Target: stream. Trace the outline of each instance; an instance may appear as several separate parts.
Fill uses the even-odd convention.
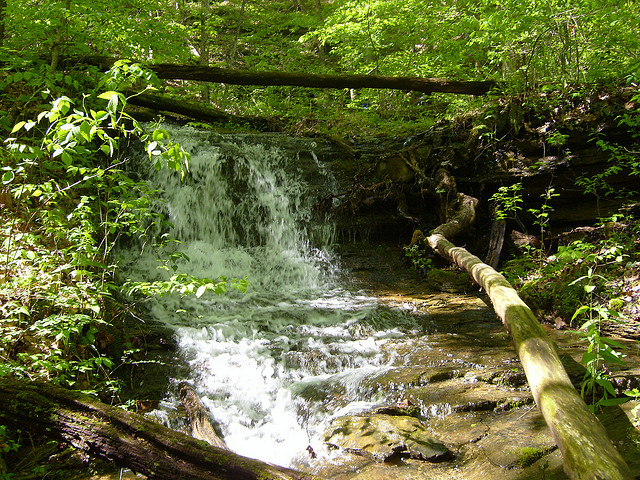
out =
[[[171,223],[171,234],[179,241],[168,248],[182,253],[176,264],[179,271],[202,277],[248,278],[249,286],[245,295],[232,289],[220,297],[208,291],[202,297],[170,295],[145,301],[144,314],[172,329],[181,359],[188,367],[169,381],[168,392],[153,416],[173,428],[184,429],[176,386],[185,381],[193,386],[232,452],[269,462],[312,471],[326,478],[545,478],[564,478],[559,452],[535,407],[507,333],[477,288],[455,272],[436,289],[420,280],[401,262],[401,249],[357,244],[336,245],[335,225],[316,210],[317,200],[338,187],[331,173],[331,150],[322,141],[265,135],[222,135],[186,127],[172,131],[172,137],[191,153],[190,171],[182,183],[175,174],[150,168],[144,173],[152,188],[162,191],[157,207]],[[392,424],[381,444],[395,442],[390,450],[360,443],[365,428],[339,422],[392,418],[419,418],[425,431],[443,452],[433,457],[403,442],[401,428]],[[133,246],[121,252],[124,276],[140,281],[167,278],[155,249]],[[565,350],[578,359],[580,352],[573,341]],[[357,439],[334,433],[355,430]]]

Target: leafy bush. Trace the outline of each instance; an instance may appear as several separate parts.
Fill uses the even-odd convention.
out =
[[[127,98],[117,90],[82,96],[77,102],[66,96],[58,97],[33,120],[21,120],[13,128],[2,150],[2,201],[5,206],[1,213],[0,244],[1,278],[0,333],[5,341],[0,346],[0,375],[48,380],[65,386],[114,392],[118,384],[108,376],[114,360],[107,355],[108,342],[98,340],[121,309],[116,307],[120,288],[115,281],[118,266],[111,257],[112,250],[122,236],[156,244],[167,240],[152,238],[164,219],[150,208],[153,195],[144,181],[134,181],[123,169],[129,161],[126,146],[133,138],[144,145],[150,162],[158,169],[167,168],[182,176],[188,167],[188,155],[169,139],[167,131],[156,126],[148,130],[125,112]],[[136,287],[141,293],[154,294],[170,291],[200,295],[209,289],[219,294],[226,290],[227,279],[197,279],[185,273],[175,272],[168,286],[163,283]],[[118,87],[152,80],[148,73],[129,63],[117,63],[103,83]],[[243,290],[247,281],[232,281],[231,286]]]

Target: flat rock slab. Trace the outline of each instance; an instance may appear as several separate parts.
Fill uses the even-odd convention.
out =
[[[387,461],[393,458],[405,457],[432,462],[439,462],[452,459],[453,455],[444,444],[432,437],[427,428],[417,419],[413,417],[382,414],[375,414],[364,416],[346,416],[335,419],[325,433],[325,442],[331,446],[353,453],[370,457],[379,462]]]

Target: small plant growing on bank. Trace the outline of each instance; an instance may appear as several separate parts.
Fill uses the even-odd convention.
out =
[[[625,395],[630,398],[634,399],[637,404],[631,411],[631,420],[633,424],[636,428],[640,428],[640,391],[637,387],[633,389],[625,392]]]
[[[416,270],[419,274],[424,274],[433,267],[433,263],[431,259],[426,256],[424,251],[420,247],[418,244],[412,244],[404,247],[404,256],[411,262],[412,268]]]
[[[554,211],[553,207],[549,204],[552,199],[559,196],[559,194],[555,193],[555,188],[549,186],[542,195],[541,193],[541,198],[543,202],[540,208],[531,208],[527,210],[535,217],[534,224],[540,227],[541,261],[544,256],[545,247],[544,246],[544,235],[550,221],[550,214]]]
[[[502,186],[488,199],[494,205],[494,213],[496,220],[503,220],[512,219],[518,222],[522,226],[517,214],[522,210],[522,191],[523,187],[521,183],[516,183],[509,186]]]
[[[599,407],[624,403],[628,398],[618,399],[607,369],[607,364],[613,364],[624,365],[623,355],[621,352],[625,347],[617,341],[601,336],[602,323],[606,321],[622,322],[620,313],[607,307],[597,305],[594,299],[594,293],[596,289],[595,280],[603,277],[594,273],[596,267],[590,267],[587,274],[573,281],[570,285],[582,283],[588,299],[587,303],[577,309],[572,318],[572,322],[581,317],[587,319],[582,325],[579,332],[587,344],[587,351],[583,354],[582,361],[586,369],[585,376],[582,383],[581,394],[585,400],[590,399],[589,407],[593,412]]]

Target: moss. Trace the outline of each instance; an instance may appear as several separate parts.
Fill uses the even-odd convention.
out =
[[[621,312],[623,309],[625,305],[625,303],[623,299],[619,297],[617,297],[609,300],[608,307],[609,309],[617,312]]]
[[[542,449],[534,447],[524,447],[516,450],[517,458],[515,465],[520,468],[524,468],[528,467],[544,456],[545,452]]]

